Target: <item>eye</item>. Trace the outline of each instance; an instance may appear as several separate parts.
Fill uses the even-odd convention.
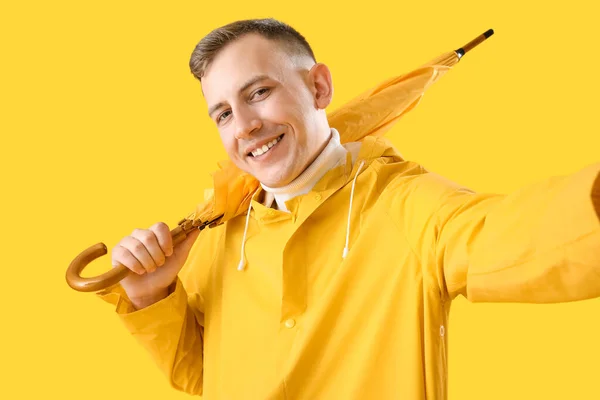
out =
[[[228,116],[231,111],[229,110],[226,111],[220,114],[217,118],[217,122],[221,122],[222,121]]]
[[[256,92],[255,91],[251,97],[253,99],[257,96],[261,96],[269,92],[271,90],[268,88],[260,88],[262,89],[258,89]]]

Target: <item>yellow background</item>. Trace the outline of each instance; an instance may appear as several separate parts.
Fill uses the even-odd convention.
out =
[[[0,10],[0,112],[2,191],[2,264],[0,338],[1,380],[0,399],[80,398],[95,399],[183,399],[188,397],[171,389],[147,356],[121,326],[110,306],[88,293],[75,292],[65,284],[64,273],[70,261],[86,247],[102,241],[110,248],[136,227],[147,227],[160,220],[172,226],[191,211],[211,182],[210,173],[225,155],[206,110],[199,86],[188,71],[188,58],[197,41],[212,29],[236,19],[273,16],[293,25],[309,39],[319,60],[331,66],[336,90],[331,111],[358,93],[391,76],[401,74],[447,50],[455,49],[491,27],[497,33],[467,56],[425,95],[424,101],[388,134],[404,155],[449,178],[480,191],[508,192],[549,176],[569,173],[600,160],[598,50],[598,5],[588,0],[555,3],[544,1],[364,1],[360,6],[321,0],[252,2],[39,1],[3,3]],[[471,304],[460,297],[453,305],[450,328],[450,399],[600,399],[600,299],[557,305]],[[91,265],[89,275],[110,269],[109,255]]]

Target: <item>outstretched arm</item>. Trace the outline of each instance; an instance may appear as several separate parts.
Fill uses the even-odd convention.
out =
[[[479,194],[459,186],[435,174],[427,173],[414,180],[411,209],[420,210],[411,217],[415,231],[410,236],[416,239],[413,244],[427,260],[429,266],[435,268],[439,284],[448,297],[453,298],[460,293],[470,301],[489,302],[555,303],[588,299],[600,296],[600,162],[569,175],[552,177],[522,188],[507,195]]]

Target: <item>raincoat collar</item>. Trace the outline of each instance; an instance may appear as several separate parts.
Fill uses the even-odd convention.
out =
[[[267,192],[259,186],[251,203],[251,217],[262,223],[275,222],[291,218],[295,222],[302,222],[321,204],[347,184],[351,184],[356,175],[366,172],[373,161],[382,156],[399,155],[388,140],[383,137],[368,136],[359,142],[354,142],[343,144],[346,151],[345,161],[332,168],[321,177],[308,193],[287,200],[285,204],[290,213],[288,213],[270,208],[263,204]],[[364,162],[363,166],[359,172],[360,162]],[[299,209],[302,202],[302,210]]]

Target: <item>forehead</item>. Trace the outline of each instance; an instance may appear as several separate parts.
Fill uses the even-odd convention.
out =
[[[219,52],[206,70],[202,80],[202,85],[205,98],[209,103],[223,100],[228,97],[234,95],[241,86],[250,79],[259,75],[266,75],[276,80],[283,81],[287,73],[293,69],[293,62],[284,50],[282,45],[277,42],[255,34],[249,34],[230,43]]]

